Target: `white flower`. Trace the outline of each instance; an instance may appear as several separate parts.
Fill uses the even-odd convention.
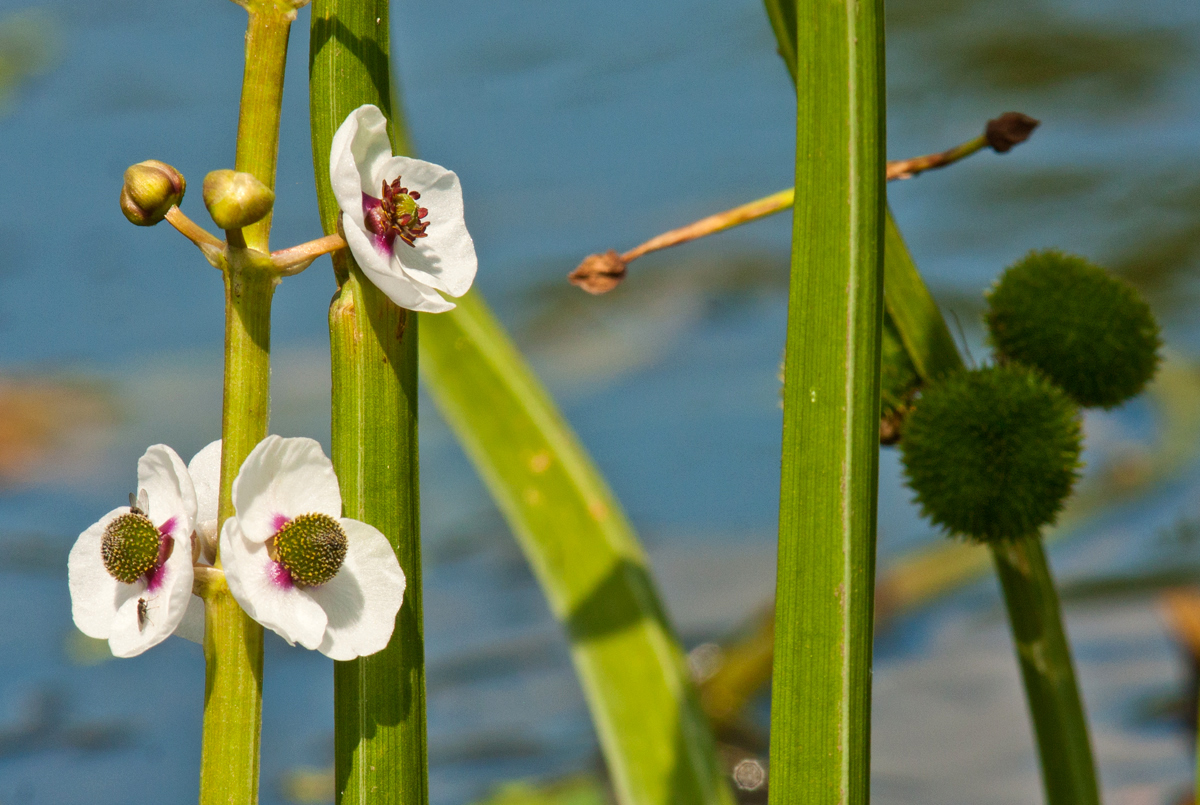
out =
[[[197,453],[188,464],[188,473],[194,485],[197,507],[194,538],[196,543],[193,554],[196,564],[210,566],[214,564],[217,539],[218,498],[220,477],[221,439],[209,444]],[[193,594],[189,600],[185,613],[175,631],[176,635],[197,643],[203,644],[205,629],[205,605],[203,599]]]
[[[120,507],[111,511],[81,534],[70,554],[68,565],[73,618],[78,628],[88,636],[108,640],[113,655],[120,657],[135,656],[171,636],[185,614],[193,585],[192,542],[197,505],[193,483],[180,457],[166,445],[154,445],[139,459],[137,507]]]
[[[441,166],[402,156],[392,156],[384,115],[374,105],[363,105],[351,113],[333,136],[329,177],[343,215],[343,229],[352,254],[369,279],[398,306],[414,310],[435,313],[452,309],[455,305],[441,297],[438,291],[457,298],[468,291],[478,270],[474,244],[464,222],[462,192],[457,175]]]
[[[384,534],[366,523],[341,517],[342,503],[338,482],[331,463],[315,440],[303,438],[282,438],[273,434],[258,444],[244,462],[232,486],[235,515],[226,520],[220,534],[220,558],[231,593],[249,616],[291,643],[318,650],[337,661],[373,654],[387,646],[403,596],[406,579]]]

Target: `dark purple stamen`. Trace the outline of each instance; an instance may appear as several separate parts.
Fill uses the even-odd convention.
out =
[[[428,209],[415,205],[420,196],[419,191],[411,191],[401,185],[401,178],[397,177],[391,184],[383,181],[381,191],[381,198],[376,198],[364,193],[362,202],[365,228],[372,233],[375,246],[380,252],[390,255],[394,254],[394,243],[397,237],[410,246],[415,246],[416,239],[425,237],[430,222],[423,220],[428,214]]]

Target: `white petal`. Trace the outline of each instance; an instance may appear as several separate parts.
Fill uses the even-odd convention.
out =
[[[174,633],[185,615],[192,594],[193,580],[193,569],[189,540],[177,540],[170,556],[159,571],[158,583],[152,591],[141,579],[133,585],[120,585],[137,591],[122,602],[113,621],[109,641],[110,649],[116,657],[132,657],[161,642]],[[143,618],[138,616],[139,601],[144,602],[145,612]]]
[[[220,551],[227,582],[233,596],[251,618],[280,635],[291,644],[299,643],[306,648],[315,649],[321,642],[327,623],[327,616],[320,606],[295,586],[282,586],[271,577],[270,570],[276,564],[269,558],[264,542],[247,540],[239,527],[238,518],[230,517],[221,530]]]
[[[387,134],[386,121],[379,109],[372,105],[364,105],[351,112],[335,134],[331,145],[330,178],[335,196],[346,218],[359,228],[363,228],[362,192],[378,198],[381,191],[380,184],[371,180],[379,163],[391,157],[391,144]]]
[[[347,241],[356,260],[369,280],[374,284],[395,304],[406,309],[424,312],[437,313],[453,309],[455,305],[443,299],[437,292],[404,273],[397,260],[380,254],[375,248],[369,236],[363,231],[348,227],[345,231]],[[398,248],[408,248],[402,243]]]
[[[113,578],[105,568],[101,556],[101,540],[105,529],[113,519],[129,512],[128,506],[112,510],[82,533],[70,552],[68,563],[69,584],[74,622],[81,632],[93,638],[105,639],[109,637],[118,609],[137,589],[137,585],[125,585]]]
[[[195,526],[197,503],[194,487],[186,466],[176,452],[167,445],[151,445],[138,461],[138,489],[147,491],[149,509],[146,513],[152,522],[160,528],[169,521],[174,520],[169,534],[176,539],[190,538]]]
[[[233,483],[232,494],[240,529],[246,539],[262,543],[279,531],[279,517],[290,519],[307,513],[322,513],[334,518],[341,517],[342,504],[338,482],[330,460],[325,456],[319,443],[309,438],[287,438],[271,435],[258,444],[246,459]]]
[[[175,630],[175,635],[196,643],[203,645],[205,630],[205,605],[203,600],[198,596],[193,595],[189,600],[184,616]]]
[[[390,545],[382,533],[368,524],[355,520],[342,518],[340,522],[349,539],[346,559],[336,576],[329,583],[304,590],[325,610],[328,621],[319,651],[335,660],[347,660],[376,653],[386,647],[391,637],[405,588],[405,577]]]
[[[421,192],[417,204],[430,210],[425,220],[430,223],[425,238],[417,239],[415,246],[409,246],[400,240],[396,241],[394,252],[405,272],[424,285],[456,297],[463,296],[472,285],[477,270],[477,259],[473,241],[465,225],[461,184],[456,174],[436,164],[397,155],[379,165],[380,175],[374,183],[377,187],[384,178],[389,182],[400,176],[404,187]]]
[[[220,475],[221,440],[217,440],[207,445],[194,456],[188,465],[188,471],[194,486],[197,504],[196,521],[201,522],[218,519],[218,502]]]

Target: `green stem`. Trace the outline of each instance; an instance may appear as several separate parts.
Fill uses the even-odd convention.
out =
[[[263,629],[243,612],[222,583],[211,589],[206,608],[206,685],[199,802],[204,805],[254,805],[258,798]],[[222,420],[222,452],[218,524],[232,515],[231,484],[248,453],[267,435],[269,404],[270,309],[276,278],[246,252],[235,233],[230,233],[230,255],[224,275],[226,299],[225,373]],[[251,173],[273,188],[283,79],[289,26],[294,14],[267,3],[250,7],[236,161],[237,169]],[[243,244],[267,252],[270,218],[246,230]]]
[[[1037,740],[1047,805],[1098,805],[1100,800],[1087,725],[1061,615],[1059,602],[1040,537],[1036,535],[993,545],[993,557],[1004,596]]]
[[[417,431],[417,315],[396,307],[363,276],[347,250],[332,255],[339,288],[330,308],[332,371],[332,459],[339,479],[346,515],[373,524],[387,536],[407,577],[407,588],[389,646],[375,655],[334,664],[335,790],[338,803],[371,803],[375,805],[422,805],[428,801]],[[378,106],[391,123],[394,152],[406,153],[402,124],[391,99],[388,0],[314,0],[312,12],[310,82],[314,167],[322,221],[326,234],[336,232],[338,210],[328,178],[330,146],[334,132],[352,110],[367,102]]]
[[[246,58],[237,137],[236,170],[252,174],[270,188],[274,189],[278,149],[282,97],[290,26],[295,17],[295,11],[284,9],[270,0],[261,0],[249,6],[249,21],[246,37]],[[268,244],[272,215],[268,216],[244,230],[246,242],[249,247],[265,253],[269,252]]]
[[[883,0],[813,0],[793,19],[797,58],[797,149],[792,264],[785,369],[783,440],[771,736],[771,802],[864,805],[869,801],[871,655],[879,426],[879,382],[883,295],[884,179]]]
[[[407,576],[405,596],[390,645],[377,654],[334,665],[335,749],[336,792],[340,803],[416,805],[427,801],[424,652],[419,517],[417,426],[417,315],[396,307],[353,266],[343,250],[333,258],[348,275],[330,309],[333,392],[333,456],[347,516],[373,524],[388,537]]]

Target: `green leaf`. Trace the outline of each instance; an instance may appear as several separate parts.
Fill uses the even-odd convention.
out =
[[[767,2],[784,52],[796,52],[797,108],[796,191],[785,376],[783,442],[771,739],[771,803],[868,803],[869,797],[871,654],[880,399],[880,357],[883,308],[884,163],[883,24],[881,0],[813,0],[802,5]]]
[[[733,802],[687,673],[683,655],[655,590],[644,553],[613,495],[550,398],[480,296],[473,290],[451,312],[422,317],[421,364],[432,395],[495,499],[535,571],[554,616],[567,627],[572,655],[619,801],[625,805],[700,805]]]
[[[330,307],[332,367],[332,459],[341,486],[345,515],[374,525],[390,540],[408,582],[390,645],[376,655],[334,664],[335,792],[339,803],[423,805],[428,799],[417,435],[417,316],[394,305],[363,276],[346,249],[333,255],[340,288]],[[379,107],[391,123],[393,148],[398,154],[408,150],[390,89],[388,0],[314,0],[310,48],[310,101],[314,165],[322,223],[327,233],[336,231],[337,206],[329,182],[329,155],[333,133],[351,111],[368,102]]]
[[[1055,591],[1039,536],[991,548],[1003,589],[1038,744],[1048,805],[1090,805],[1098,802],[1094,770],[1086,723]],[[886,217],[886,304],[888,316],[918,373],[925,381],[961,369],[963,364],[944,320],[928,292],[888,211]],[[785,25],[796,20],[797,0],[764,0],[785,59],[796,52],[811,53],[813,43],[798,40],[799,34],[820,35],[818,30]],[[826,794],[830,801],[866,802],[866,765],[858,775],[863,798],[850,800],[839,792]],[[778,757],[772,752],[772,800],[788,803],[787,796],[774,800],[779,784]],[[780,690],[780,644],[777,630],[775,690]],[[783,519],[781,511],[780,601],[783,588]],[[868,750],[861,747],[862,756],[850,758],[864,764]],[[785,410],[785,474],[788,459]],[[830,9],[829,0],[821,0],[820,10]],[[797,176],[797,200],[801,199],[801,181]],[[785,617],[785,611],[777,605],[777,619]],[[796,78],[796,65],[789,61],[789,69]],[[868,579],[873,576],[873,566],[866,570]],[[794,220],[801,221],[799,205]]]
[[[927,381],[963,368],[963,362],[944,318],[919,273],[889,209],[886,216],[885,239],[885,277],[884,288],[886,309],[917,373],[923,381]]]

